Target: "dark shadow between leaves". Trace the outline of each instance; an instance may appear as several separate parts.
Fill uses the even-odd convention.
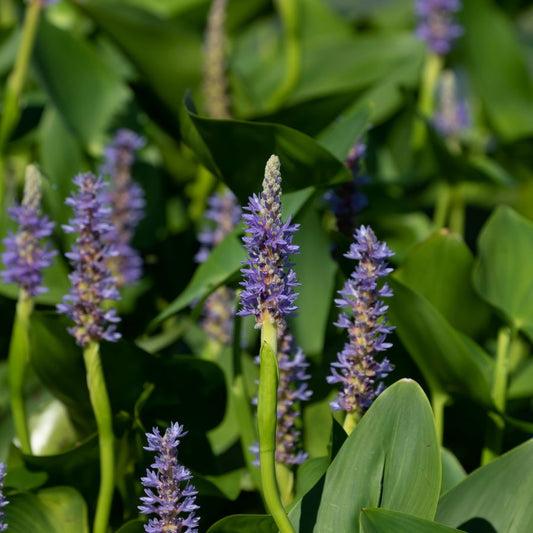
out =
[[[473,518],[461,525],[457,528],[467,533],[498,533],[496,529],[488,521],[483,518]]]

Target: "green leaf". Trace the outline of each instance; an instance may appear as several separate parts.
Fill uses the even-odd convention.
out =
[[[322,226],[319,212],[309,209],[299,221],[301,225],[299,230],[294,234],[294,243],[300,246],[300,253],[294,256],[294,269],[299,283],[297,305],[299,310],[291,322],[297,343],[308,356],[316,356],[322,353],[326,331],[328,324],[330,305],[333,301],[333,294],[337,267],[330,254],[330,245],[326,234]]]
[[[449,450],[445,448],[441,448],[442,474],[441,495],[460,483],[467,475],[461,464],[453,453]]]
[[[128,522],[118,529],[116,533],[146,533],[144,528],[145,522],[138,520],[134,520]]]
[[[501,10],[490,0],[470,0],[464,3],[461,15],[462,22],[467,29],[458,44],[466,62],[477,92],[481,99],[484,110],[496,132],[509,142],[530,135],[533,131],[533,87],[528,70],[526,59],[514,27]]]
[[[395,276],[403,283],[426,298],[442,315],[453,327],[474,338],[487,325],[490,309],[478,296],[472,286],[471,275],[474,259],[469,249],[459,235],[451,233],[447,230],[441,230],[414,248],[405,259],[397,270]]]
[[[248,514],[244,515],[234,515],[223,518],[209,528],[208,533],[277,533],[278,530],[272,518],[268,515],[259,515]]]
[[[437,310],[424,298],[392,277],[389,282],[395,296],[389,300],[389,315],[391,324],[395,325],[398,336],[419,368],[433,391],[442,390],[452,394],[467,396],[485,406],[492,406],[490,387],[493,363],[489,356],[473,341],[453,328]]]
[[[89,533],[87,507],[79,493],[70,487],[55,487],[39,491],[36,495],[28,493],[20,493],[9,497],[10,504],[5,508],[6,518],[10,533],[71,533],[75,531],[81,533]]]
[[[479,257],[474,270],[474,284],[480,295],[504,314],[505,318],[517,329],[521,329],[532,338],[533,322],[533,307],[531,303],[533,296],[533,280],[530,267],[533,261],[533,223],[518,214],[509,207],[501,206],[496,209],[487,222],[482,230],[478,241]]]
[[[197,87],[201,79],[202,53],[202,38],[200,32],[194,32],[190,27],[177,21],[169,22],[157,17],[148,11],[116,3],[112,4],[105,2],[79,2],[80,6],[112,40],[135,66],[141,75],[143,83],[153,95],[147,95],[146,101],[139,100],[150,108],[153,116],[154,107],[157,112],[153,118],[157,118],[171,130],[175,132],[185,89]],[[166,113],[158,109],[158,105],[165,109]]]
[[[35,64],[43,84],[50,98],[68,125],[78,137],[85,147],[96,141],[109,125],[113,117],[125,103],[128,91],[113,69],[103,61],[99,54],[85,42],[73,37],[72,32],[66,31],[51,24],[43,16],[36,38],[34,53]]]
[[[421,388],[412,380],[401,380],[387,389],[376,400],[345,442],[327,471],[316,522],[316,530],[322,533],[348,531],[355,533],[359,532],[359,514],[362,507],[375,506],[407,512],[421,518],[432,519],[436,508],[440,486],[440,450],[438,445],[430,406]],[[303,533],[308,530],[299,522],[305,522],[308,518],[303,511],[306,507],[306,496],[291,512],[292,524],[300,524],[299,530]]]
[[[507,391],[508,398],[512,399],[533,397],[533,360],[530,359],[524,362],[513,375],[510,381],[509,387]]]
[[[458,533],[458,529],[453,529],[430,521],[421,519],[404,513],[376,508],[364,508],[361,512],[360,522],[361,526],[361,533],[454,533]]]
[[[283,180],[283,191],[288,192],[312,186],[325,186],[350,180],[351,176],[347,168],[335,157],[312,138],[296,130],[277,124],[231,120],[217,120],[201,117],[197,113],[189,96],[185,101],[185,110],[193,129],[184,129],[183,133],[185,141],[197,155],[202,163],[224,181],[228,185],[244,204],[253,193],[257,193],[260,189],[266,163],[271,154],[276,154],[280,157]],[[235,154],[245,154],[242,158]]]
[[[449,526],[467,529],[466,524],[475,522],[486,525],[484,531],[490,531],[512,533],[522,533],[533,530],[533,513],[531,513],[531,500],[530,496],[533,492],[533,478],[527,466],[533,464],[533,440],[529,440],[485,466],[473,472],[460,484],[441,497],[436,516],[436,520]]]

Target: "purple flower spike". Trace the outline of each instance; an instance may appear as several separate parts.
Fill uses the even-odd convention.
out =
[[[5,521],[5,513],[3,509],[9,502],[5,498],[3,491],[6,466],[5,464],[0,462],[0,531],[4,531],[8,528],[8,524]]]
[[[19,225],[16,233],[10,232],[3,242],[6,248],[1,257],[6,270],[0,273],[4,283],[17,283],[27,296],[33,297],[48,290],[47,288],[42,286],[43,275],[42,270],[52,264],[52,258],[58,253],[51,249],[49,243],[42,245],[41,240],[51,235],[54,225],[47,216],[41,216],[41,181],[39,173],[35,167],[29,166],[26,174],[24,194],[22,204],[8,208],[9,217]]]
[[[75,337],[78,344],[84,347],[91,342],[97,342],[103,339],[116,342],[121,336],[116,330],[115,323],[120,321],[115,309],[105,309],[103,305],[106,300],[118,300],[119,296],[114,278],[107,265],[107,259],[116,255],[116,250],[109,243],[109,236],[113,229],[110,223],[110,209],[104,204],[106,184],[91,173],[78,174],[73,180],[79,192],[66,199],[65,204],[73,207],[75,215],[63,228],[66,233],[74,233],[78,235],[71,251],[65,254],[75,268],[69,277],[72,286],[70,292],[57,307],[58,312],[65,314],[75,322],[75,326],[67,330]]]
[[[113,140],[104,150],[105,162],[101,171],[111,177],[111,190],[109,194],[109,202],[112,208],[111,219],[114,229],[109,236],[110,242],[117,250],[117,255],[108,259],[108,265],[112,273],[116,278],[118,287],[134,283],[142,276],[142,260],[140,255],[131,245],[137,225],[144,215],[145,200],[144,193],[140,185],[133,181],[131,175],[131,168],[135,160],[135,151],[144,146],[145,140],[130,130],[119,129]]]
[[[465,100],[458,97],[458,89],[456,76],[453,71],[446,70],[442,72],[438,92],[438,108],[433,120],[436,128],[444,137],[449,139],[456,138],[468,128],[470,124],[469,114]]]
[[[460,0],[416,0],[416,10],[419,20],[416,34],[421,40],[425,41],[436,54],[442,55],[446,54],[451,50],[452,42],[463,34],[463,27],[454,22],[453,14],[461,9],[462,5]]]
[[[386,283],[378,289],[378,279],[386,276],[392,271],[385,260],[393,255],[385,243],[379,242],[370,227],[361,226],[354,234],[355,241],[345,256],[360,262],[339,293],[341,298],[334,300],[340,309],[351,308],[353,316],[345,312],[340,312],[336,326],[348,329],[349,342],[345,344],[343,351],[338,354],[338,361],[332,364],[331,374],[327,379],[328,383],[342,383],[342,389],[337,397],[331,404],[334,410],[344,410],[348,413],[363,414],[382,391],[384,387],[382,383],[375,383],[386,377],[393,368],[386,358],[380,363],[375,360],[376,353],[387,349],[392,345],[386,342],[386,337],[395,327],[387,325],[386,307],[380,298],[392,296],[392,291]]]
[[[151,467],[156,470],[147,470],[146,476],[141,479],[142,483],[145,488],[145,496],[140,498],[144,505],[138,507],[142,514],[155,514],[160,518],[151,518],[145,528],[146,533],[197,533],[199,518],[194,515],[199,507],[195,503],[196,490],[190,482],[192,475],[188,469],[179,464],[177,450],[180,440],[186,433],[179,424],[175,423],[170,426],[162,437],[157,427],[153,427],[153,433],[147,433],[148,446],[143,449],[159,453]],[[183,516],[184,512],[188,516]]]
[[[300,247],[292,244],[292,237],[299,225],[291,223],[290,217],[284,224],[281,215],[281,179],[279,158],[273,154],[267,162],[263,184],[263,190],[260,196],[254,195],[249,198],[249,205],[244,209],[250,213],[242,215],[247,225],[247,233],[243,240],[249,258],[243,263],[247,266],[241,270],[246,280],[240,284],[245,287],[240,296],[243,309],[237,314],[244,315],[255,315],[257,321],[256,326],[260,328],[266,316],[279,325],[283,319],[296,310],[295,300],[298,295],[293,288],[299,285],[289,260],[290,255],[298,252]]]

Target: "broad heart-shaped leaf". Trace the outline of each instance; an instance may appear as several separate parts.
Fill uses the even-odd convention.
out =
[[[332,259],[330,253],[330,245],[321,223],[319,213],[311,208],[302,216],[300,229],[295,233],[293,242],[300,246],[300,253],[294,256],[293,262],[298,281],[301,285],[297,290],[299,294],[297,301],[299,309],[296,315],[291,321],[298,344],[308,356],[321,354],[323,350],[324,340],[329,317],[330,307],[329,303],[333,301],[333,293],[335,280],[336,264]]]
[[[192,279],[183,292],[163,311],[151,322],[149,329],[153,328],[169,317],[190,305],[195,301],[207,296],[220,285],[228,281],[239,272],[246,257],[246,253],[239,236],[242,230],[237,228],[229,234],[213,249],[205,262],[199,265]],[[314,194],[314,189],[310,187],[305,189],[282,195],[282,202],[283,219],[286,220],[290,213],[295,219],[299,212]]]
[[[436,520],[449,526],[467,529],[467,522],[485,524],[487,528],[478,531],[502,533],[523,533],[533,531],[533,514],[531,510],[531,496],[533,492],[533,477],[530,469],[533,462],[533,440],[529,440],[485,466],[473,472],[460,484],[442,496],[437,509]],[[467,531],[477,531],[473,529]]]
[[[86,504],[78,492],[70,487],[54,487],[39,491],[36,495],[29,493],[20,493],[9,497],[10,504],[5,508],[6,520],[10,533],[70,533],[74,532],[89,533],[87,510]]]
[[[67,124],[87,148],[107,127],[115,114],[126,101],[128,91],[114,70],[104,62],[97,52],[86,43],[75,38],[72,33],[54,26],[43,17],[38,30],[34,50],[35,64],[43,84],[51,99]]]
[[[394,293],[394,297],[389,299],[389,315],[391,324],[395,325],[398,336],[419,368],[433,391],[442,390],[452,394],[467,396],[484,406],[492,406],[490,387],[493,363],[489,356],[473,341],[453,328],[429,301],[395,279],[391,278],[388,282]]]
[[[207,533],[277,533],[278,529],[273,520],[269,515],[247,515],[235,515],[226,517],[220,520],[210,527]]]
[[[156,115],[170,131],[175,131],[185,88],[195,88],[201,80],[202,52],[202,37],[200,32],[195,32],[185,25],[175,21],[171,23],[161,19],[147,11],[120,3],[101,2],[92,0],[83,2],[79,1],[79,5],[112,40],[135,66],[142,76],[142,82],[156,98],[148,98],[145,104],[156,110],[161,107],[166,111]]]
[[[314,530],[322,533],[335,532],[359,532],[359,513],[363,507],[380,507],[407,512],[421,518],[432,519],[437,505],[441,478],[440,450],[438,444],[430,405],[422,390],[416,382],[404,379],[392,385],[379,396],[348,438],[327,470]],[[308,513],[305,496],[290,513],[291,521],[300,533],[311,531]]]
[[[459,461],[451,451],[445,448],[441,448],[442,472],[441,495],[460,483],[460,482],[466,478],[467,474]]]
[[[155,384],[154,391],[145,404],[145,413],[151,423],[157,418],[177,418],[190,429],[210,430],[221,422],[225,409],[226,393],[223,373],[215,363],[187,356],[162,359],[155,358],[134,345],[120,340],[117,344],[101,342],[101,358],[113,412],[125,411],[132,413],[137,400],[143,392],[146,382]],[[94,429],[94,420],[87,390],[85,370],[81,349],[65,329],[71,324],[66,318],[39,312],[32,315],[30,330],[31,360],[36,371],[43,383],[66,405],[73,420],[79,429],[86,433]]]
[[[413,248],[396,272],[395,276],[403,283],[423,296],[435,307],[452,326],[466,334],[473,337],[487,325],[490,309],[479,297],[474,290],[472,285],[471,276],[474,259],[469,249],[459,235],[451,233],[447,230],[441,230],[430,237],[425,241]]]
[[[405,513],[377,508],[366,508],[361,510],[360,521],[360,529],[361,533],[459,533],[459,530],[450,528],[437,523],[422,519]]]
[[[479,256],[474,269],[474,283],[477,290],[482,297],[502,312],[508,321],[518,329],[522,329],[531,336],[531,330],[533,326],[533,278],[530,267],[533,261],[533,223],[506,206],[501,206],[496,209],[487,222],[480,234],[478,242]]]
[[[509,142],[531,134],[533,130],[533,86],[528,72],[526,59],[511,21],[507,19],[503,12],[490,0],[470,0],[463,3],[463,8],[460,14],[464,27],[468,29],[458,42],[458,46],[466,62],[473,82],[491,123],[497,133]],[[494,76],[494,72],[498,72],[498,76]]]
[[[312,186],[325,186],[350,180],[352,176],[344,164],[312,138],[296,130],[279,124],[228,120],[216,120],[202,117],[197,114],[190,95],[186,96],[184,118],[189,120],[190,124],[183,129],[184,140],[199,158],[202,163],[225,182],[244,204],[250,195],[259,191],[263,179],[266,162],[272,154],[278,155],[281,162],[281,173],[283,177],[283,191],[288,192]]]

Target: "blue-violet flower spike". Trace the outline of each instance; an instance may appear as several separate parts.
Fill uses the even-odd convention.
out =
[[[261,196],[254,195],[249,198],[249,204],[245,209],[249,213],[242,215],[247,225],[246,234],[243,238],[244,245],[248,252],[248,259],[244,262],[245,266],[241,271],[246,280],[240,284],[245,288],[240,294],[242,309],[238,315],[256,315],[256,327],[261,327],[266,316],[279,325],[283,319],[296,310],[295,301],[298,294],[294,292],[294,288],[299,285],[289,260],[291,254],[298,253],[300,247],[292,244],[293,233],[298,229],[298,224],[291,224],[290,218],[283,224],[281,212],[281,179],[279,158],[274,155],[267,161]]]
[[[422,40],[426,42],[434,53],[441,55],[447,54],[451,49],[453,41],[463,34],[463,27],[454,21],[454,13],[460,10],[462,6],[461,0],[416,0],[416,10],[418,17],[418,26],[416,30],[416,35]]]
[[[109,234],[110,243],[117,251],[117,255],[108,259],[108,266],[116,279],[118,287],[134,283],[139,280],[142,275],[142,259],[139,253],[131,245],[137,225],[144,215],[145,199],[144,192],[140,185],[132,180],[131,169],[135,159],[135,152],[144,146],[145,140],[132,131],[125,129],[119,129],[111,142],[104,150],[105,162],[101,169],[103,173],[109,175],[111,184],[108,201],[111,207],[111,222],[115,230]]]
[[[42,286],[43,276],[43,269],[51,265],[53,257],[58,253],[51,249],[49,243],[42,245],[41,241],[51,235],[54,225],[46,215],[41,216],[41,180],[39,172],[34,166],[30,165],[26,172],[24,194],[22,204],[9,208],[8,212],[12,220],[19,224],[16,233],[10,232],[3,242],[6,248],[1,258],[6,269],[0,273],[4,283],[17,283],[27,296],[33,297],[48,290],[47,288]]]
[[[331,374],[327,379],[328,383],[341,383],[342,389],[337,397],[331,404],[334,410],[344,410],[348,413],[363,414],[385,387],[379,381],[387,376],[393,367],[386,358],[380,364],[375,358],[378,352],[386,350],[392,345],[386,342],[386,337],[394,328],[388,325],[386,313],[388,308],[380,298],[392,297],[392,291],[385,282],[382,287],[378,288],[379,279],[388,275],[392,271],[385,260],[393,255],[385,243],[379,242],[370,227],[361,226],[354,234],[355,241],[345,256],[359,262],[351,276],[339,292],[340,298],[334,301],[340,309],[351,309],[351,314],[341,311],[336,326],[348,329],[349,341],[338,355],[338,361],[332,363]]]
[[[142,514],[156,514],[159,518],[151,518],[145,528],[146,533],[197,533],[199,518],[195,514],[199,507],[194,503],[197,492],[190,482],[192,476],[189,470],[178,463],[178,447],[180,440],[186,433],[179,424],[175,423],[170,426],[162,437],[157,427],[153,427],[153,433],[146,433],[148,444],[144,449],[158,453],[151,467],[156,470],[147,470],[146,476],[141,479],[142,483],[145,488],[145,496],[140,498],[144,505],[138,506]]]
[[[68,275],[72,286],[70,292],[57,307],[58,312],[65,314],[76,323],[68,331],[75,337],[78,344],[85,347],[92,341],[97,342],[103,339],[116,342],[121,336],[116,330],[115,323],[120,321],[115,309],[105,309],[103,304],[107,300],[118,300],[119,296],[115,281],[107,265],[107,259],[116,255],[116,250],[109,243],[109,235],[113,230],[110,220],[110,208],[104,204],[106,184],[91,173],[76,175],[74,182],[79,190],[64,202],[73,208],[75,215],[63,228],[66,233],[78,234],[70,253],[65,254],[75,269]]]
[[[5,521],[5,513],[3,509],[9,502],[5,498],[4,493],[3,495],[4,482],[6,466],[5,464],[0,462],[0,531],[5,531],[8,527],[8,525]]]
[[[446,139],[454,139],[460,136],[470,125],[470,119],[466,102],[464,98],[460,98],[458,94],[458,87],[456,75],[450,70],[444,70],[440,77],[438,91],[438,106],[433,121],[436,128]]]

